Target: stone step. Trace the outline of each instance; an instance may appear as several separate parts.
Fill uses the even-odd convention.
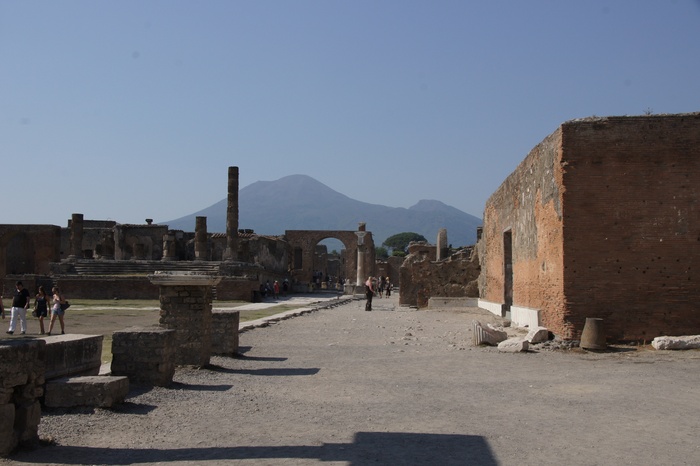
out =
[[[82,260],[77,262],[73,265],[75,272],[81,275],[128,275],[151,274],[157,271],[196,271],[206,273],[218,273],[219,269],[219,262],[177,261],[104,261]]]
[[[78,376],[51,380],[46,382],[44,403],[46,407],[59,408],[64,408],[81,406],[109,408],[115,404],[124,401],[129,391],[129,381],[127,376]]]

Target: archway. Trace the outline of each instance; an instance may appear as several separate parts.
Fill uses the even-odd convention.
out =
[[[357,279],[358,253],[359,246],[364,268],[367,274],[374,270],[375,256],[374,245],[371,232],[365,232],[362,245],[358,246],[358,236],[355,231],[313,230],[286,230],[285,237],[289,244],[291,255],[289,262],[290,266],[290,274],[294,283],[306,284],[314,282],[316,277],[314,273],[320,272],[314,269],[316,250],[318,244],[327,239],[339,240],[345,250],[342,256],[342,269],[338,275],[342,276],[346,283],[355,284]]]

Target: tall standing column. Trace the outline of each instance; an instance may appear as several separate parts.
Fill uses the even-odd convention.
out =
[[[354,233],[358,236],[357,261],[357,271],[356,286],[361,288],[365,280],[366,280],[364,268],[365,263],[364,256],[364,238],[366,235],[366,224],[362,222],[358,226],[358,231]]]
[[[70,242],[70,254],[68,258],[74,260],[83,257],[82,251],[83,235],[83,229],[84,221],[83,214],[73,213],[71,219]]]
[[[237,260],[238,244],[238,231],[239,209],[238,201],[239,181],[239,167],[229,167],[228,172],[228,196],[226,229],[227,241],[227,246],[222,258],[227,261],[233,261]]]
[[[196,216],[195,237],[195,260],[202,261],[208,260],[208,256],[207,227],[207,218],[203,216]]]

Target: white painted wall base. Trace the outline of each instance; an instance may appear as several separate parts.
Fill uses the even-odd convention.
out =
[[[511,306],[510,310],[511,314],[511,321],[515,326],[524,327],[535,328],[539,326],[540,318],[540,310],[516,306]],[[496,303],[480,299],[478,301],[478,307],[486,310],[497,316],[502,316],[502,303]]]
[[[502,304],[498,303],[490,302],[485,300],[479,299],[478,302],[478,307],[486,310],[497,316],[502,317]]]
[[[523,327],[536,328],[540,325],[540,310],[516,306],[511,306],[511,319],[512,323],[519,327]]]

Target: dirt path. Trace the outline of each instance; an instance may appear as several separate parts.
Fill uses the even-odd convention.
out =
[[[374,312],[365,312],[361,301],[287,320],[269,327],[250,330],[240,335],[243,354],[239,359],[214,357],[209,369],[178,369],[172,387],[145,390],[134,386],[127,402],[113,410],[57,410],[44,414],[39,434],[55,439],[56,445],[17,454],[0,464],[298,464],[434,464],[523,465],[700,464],[698,375],[700,371],[700,352],[624,351],[601,353],[543,351],[508,355],[491,348],[472,347],[470,325],[471,319],[498,320],[481,310],[416,311],[398,307],[396,298],[375,301]]]

